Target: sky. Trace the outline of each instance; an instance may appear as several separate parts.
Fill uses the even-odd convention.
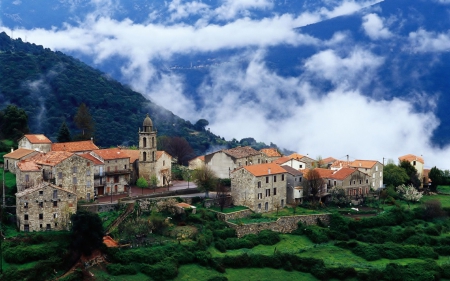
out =
[[[73,21],[49,28],[41,27],[28,28],[4,26],[0,19],[0,31],[55,50],[91,57],[94,67],[114,58],[121,58],[122,65],[118,66],[120,79],[148,98],[183,118],[194,122],[201,118],[208,119],[210,131],[229,140],[250,137],[315,158],[319,156],[345,159],[348,154],[350,159],[397,160],[399,156],[411,153],[425,158],[425,167],[437,166],[442,169],[449,169],[450,147],[436,148],[430,140],[434,131],[441,122],[433,112],[442,93],[413,92],[400,98],[386,94],[390,90],[383,87],[372,89],[370,95],[366,91],[378,78],[379,69],[386,66],[386,57],[375,52],[376,45],[402,41],[402,48],[412,52],[438,54],[450,51],[450,30],[436,31],[421,27],[405,35],[398,32],[403,20],[400,16],[384,18],[379,9],[370,6],[381,1],[331,0],[316,1],[320,5],[305,5],[303,10],[280,13],[276,12],[277,2],[268,0],[223,0],[212,6],[209,1],[195,1],[169,0],[164,3],[164,11],[148,9],[148,17],[140,21],[114,17],[121,8],[120,2],[113,0],[92,0],[89,12]],[[186,93],[186,77],[177,72],[162,70],[161,65],[167,65],[175,56],[193,54],[206,55],[229,50],[235,51],[225,61],[208,66],[205,78],[196,90],[201,104]],[[359,29],[368,41],[359,44],[346,30],[336,32],[327,38],[317,38],[296,29],[339,16],[355,14],[362,19]],[[305,59],[295,62],[300,75],[289,76],[269,67],[268,52],[273,46],[309,47],[315,51]],[[450,8],[449,0],[433,0],[444,9]],[[65,1],[77,6],[77,1]],[[22,1],[15,0],[15,4],[22,5]],[[256,16],[259,12],[264,12],[264,16]],[[323,84],[331,85],[324,89]]]

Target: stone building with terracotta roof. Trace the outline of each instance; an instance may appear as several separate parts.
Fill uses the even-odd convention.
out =
[[[60,230],[68,230],[69,228],[70,215],[76,212],[77,208],[77,194],[74,193],[47,182],[43,182],[20,192],[16,193],[16,223],[19,230],[28,232],[29,231]]]
[[[256,212],[266,212],[276,210],[277,207],[280,208],[284,207],[286,203],[287,171],[277,164],[271,163],[266,163],[262,164],[258,164],[245,166],[235,170],[231,174],[231,194],[233,199],[234,205],[240,205],[245,206]]]
[[[87,140],[83,141],[76,141],[70,142],[56,143],[52,143],[51,146],[51,150],[54,151],[65,151],[74,153],[78,154],[87,153],[91,151],[99,149],[93,142],[93,140]]]
[[[299,204],[302,202],[303,198],[303,173],[299,170],[292,167],[291,166],[283,165],[284,166],[280,166],[287,172],[286,176],[287,186],[286,195],[286,199],[288,204]]]
[[[287,156],[283,156],[273,161],[273,163],[275,163],[282,166],[288,166],[298,170],[301,169],[305,169],[306,163],[298,160],[294,158]]]
[[[419,181],[420,179],[422,183],[424,180],[424,171],[423,173],[424,167],[424,161],[423,157],[414,155],[412,154],[408,154],[399,157],[399,162],[405,161],[410,162],[412,166],[416,169],[419,176]]]
[[[189,163],[189,169],[192,170],[198,169],[205,165],[205,156],[199,156],[195,158],[190,160],[188,163]]]
[[[292,153],[294,154],[289,155],[290,158],[295,159],[303,164],[301,169],[309,169],[316,168],[317,166],[317,161],[307,156],[296,153]]]
[[[35,150],[42,152],[47,152],[51,151],[51,146],[52,142],[45,135],[41,134],[26,134],[21,138],[19,139],[18,144],[18,148],[23,148]]]
[[[103,195],[107,195],[116,194],[121,193],[128,192],[127,188],[129,187],[130,183],[130,176],[131,172],[130,163],[130,158],[127,152],[119,148],[110,148],[108,149],[104,149],[94,150],[92,153],[97,156],[97,159],[101,159],[104,164],[104,171],[106,179],[104,185]],[[98,193],[99,195],[103,192],[99,190]]]
[[[330,168],[335,171],[339,170],[343,168],[353,168],[357,169],[362,172],[369,175],[370,179],[369,180],[369,184],[372,190],[376,190],[383,187],[383,164],[378,161],[374,160],[358,160],[350,161],[336,160],[331,166]]]
[[[5,170],[9,170],[10,172],[14,174],[16,173],[17,163],[23,160],[30,158],[39,153],[38,151],[30,149],[23,148],[19,148],[15,150],[13,150],[9,153],[3,156],[5,165]]]
[[[155,170],[157,171],[156,175],[158,180],[158,186],[166,186],[170,184],[171,180],[171,170],[172,156],[167,153],[168,152],[162,151],[157,151],[156,156],[156,161]]]
[[[260,153],[261,151],[266,157],[266,162],[271,162],[281,157],[283,157],[282,156],[278,150],[279,149],[273,148],[262,148],[264,149],[260,149]]]
[[[250,165],[260,164],[266,162],[266,156],[261,152],[254,149],[249,146],[244,147],[238,147],[230,149],[226,149],[218,151],[205,155],[205,165],[209,165],[219,178],[229,178],[231,172],[238,168]]]

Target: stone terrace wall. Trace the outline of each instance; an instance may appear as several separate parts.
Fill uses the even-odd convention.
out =
[[[212,210],[211,211],[216,213],[217,218],[222,221],[227,221],[232,219],[236,219],[243,218],[250,216],[252,213],[253,215],[253,211],[249,209],[245,209],[247,210],[243,210],[230,213],[223,213]]]
[[[322,223],[329,224],[330,214],[318,214],[316,215],[306,215],[290,216],[280,217],[277,221],[248,224],[238,225],[227,221],[226,223],[232,228],[236,230],[237,237],[239,238],[248,234],[256,234],[263,230],[269,229],[276,232],[285,233],[289,233],[297,229],[299,220],[306,225],[317,225],[317,219],[320,219]]]

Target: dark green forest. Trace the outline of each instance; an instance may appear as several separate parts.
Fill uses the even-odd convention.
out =
[[[73,137],[82,134],[73,121],[82,103],[86,105],[94,123],[94,142],[101,147],[107,147],[121,145],[128,146],[137,145],[138,137],[138,128],[142,126],[143,120],[148,112],[152,119],[159,136],[178,136],[186,139],[198,156],[213,148],[228,148],[240,145],[251,145],[256,148],[262,148],[268,146],[263,143],[259,143],[250,137],[239,142],[237,140],[227,141],[207,130],[208,120],[201,119],[194,124],[177,116],[124,85],[114,80],[107,75],[74,58],[59,52],[54,52],[42,46],[24,42],[20,39],[11,39],[4,31],[0,36],[0,110],[11,104],[25,111],[28,118],[28,125],[30,133],[42,133],[49,137],[52,141],[56,141],[59,129],[64,121]]]

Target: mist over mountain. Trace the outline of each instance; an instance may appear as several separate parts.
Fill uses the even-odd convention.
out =
[[[449,156],[450,128],[449,98],[450,48],[450,4],[449,0],[321,1],[271,1],[267,0],[175,1],[74,1],[46,1],[45,5],[30,1],[15,1],[1,4],[2,13],[0,28],[10,36],[67,53],[95,67],[139,92],[153,102],[192,122],[204,117],[209,121],[211,130],[228,139],[250,137],[313,156],[329,156],[374,159],[393,158],[409,153],[423,155],[427,166],[450,168],[444,159]]]

